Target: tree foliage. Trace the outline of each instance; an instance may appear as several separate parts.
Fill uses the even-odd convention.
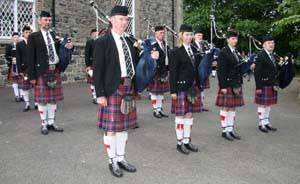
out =
[[[263,36],[267,34],[271,34],[275,37],[277,45],[276,46],[277,53],[284,54],[288,52],[292,52],[297,55],[299,54],[300,42],[300,0],[266,0],[268,1],[253,0],[184,0],[184,22],[193,25],[194,29],[200,29],[204,31],[206,40],[210,40],[210,21],[209,17],[212,13],[215,17],[215,19],[218,27],[225,32],[230,28],[235,29],[240,33],[240,38],[239,45],[240,49],[247,51],[249,50],[248,35],[253,35],[256,39],[261,41]],[[218,47],[223,47],[225,40],[220,40],[214,37],[214,43],[216,43]]]

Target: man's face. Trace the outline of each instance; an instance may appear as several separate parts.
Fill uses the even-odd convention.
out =
[[[52,18],[50,17],[43,17],[39,18],[39,23],[42,29],[47,30],[49,30],[51,26],[52,20]]]
[[[18,35],[14,35],[12,38],[13,43],[14,42],[18,42],[19,40],[19,36]]]
[[[263,46],[267,51],[272,52],[274,51],[275,47],[275,42],[273,41],[267,41],[265,42],[264,42]]]
[[[23,32],[23,36],[25,39],[29,39],[28,38],[31,33],[31,31],[27,30]]]
[[[191,32],[184,32],[183,35],[182,39],[183,37],[183,42],[187,44],[191,43],[193,38],[193,33]]]
[[[238,42],[238,37],[231,37],[227,38],[227,42],[229,46],[230,45],[232,47],[236,47],[236,46]]]
[[[194,36],[196,41],[199,41],[203,40],[203,34],[201,33],[196,33]]]
[[[91,35],[92,38],[95,39],[97,38],[98,33],[96,32],[92,32]]]
[[[155,38],[159,40],[160,41],[162,41],[163,40],[165,35],[165,31],[163,30],[159,31],[156,31],[155,34]]]
[[[109,19],[111,19],[112,27],[115,30],[121,33],[125,32],[127,26],[128,20],[128,16],[118,15],[114,15],[116,16],[113,16]]]

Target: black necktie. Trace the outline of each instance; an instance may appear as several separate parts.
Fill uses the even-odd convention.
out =
[[[191,49],[192,48],[188,47],[188,53],[191,59],[193,66],[194,64],[195,58],[191,51]]]
[[[276,61],[274,55],[271,53],[269,54],[272,62],[275,67],[276,65]]]
[[[163,42],[160,42],[161,48],[163,51],[164,52],[165,52],[165,48]]]
[[[49,62],[50,64],[55,62],[54,49],[53,48],[49,34],[49,32],[46,32],[47,42],[48,42],[47,45],[49,52]]]
[[[127,47],[125,39],[122,37],[120,37],[120,38],[122,42],[122,46],[125,58],[126,67],[127,75],[128,77],[132,79],[134,75],[134,72],[131,59],[128,47]]]
[[[237,53],[236,50],[233,50],[233,53],[237,61],[238,62],[239,62],[239,58]]]

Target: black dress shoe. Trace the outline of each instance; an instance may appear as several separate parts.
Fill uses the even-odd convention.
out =
[[[178,143],[177,146],[177,150],[182,153],[186,155],[190,154],[189,153],[189,150],[186,148],[184,144],[179,145]]]
[[[20,102],[20,98],[19,97],[15,97],[15,102]]]
[[[137,171],[136,167],[131,164],[130,165],[127,161],[123,160],[123,161],[118,162],[119,167],[124,170],[128,172],[136,172]]]
[[[158,119],[162,118],[162,116],[159,112],[154,111],[153,114],[153,116],[156,118],[160,118]]]
[[[234,141],[234,138],[228,133],[230,132],[223,132],[222,135],[222,137],[226,139],[226,140],[233,141]]]
[[[159,114],[163,117],[169,117],[166,113],[161,110],[160,109]]]
[[[25,109],[24,107],[23,112],[26,112],[30,110],[30,106],[25,106]]]
[[[64,132],[64,129],[61,128],[56,125],[47,125],[47,127],[49,131],[60,132]]]
[[[210,110],[206,108],[202,108],[202,111],[204,111],[208,112]]]
[[[235,138],[233,139],[241,140],[241,136],[240,136],[236,133],[232,131],[233,132],[230,132],[231,137]]]
[[[194,146],[191,142],[187,144],[184,144],[187,149],[193,152],[198,152],[198,148],[195,144]]]
[[[265,127],[260,126],[258,127],[261,132],[268,133],[268,129]]]
[[[267,130],[273,131],[277,131],[277,128],[271,126],[271,125],[268,124],[264,126],[268,129]]]
[[[112,175],[118,177],[122,177],[123,176],[123,172],[122,171],[117,163],[111,163],[113,164],[109,164],[109,170],[111,171]]]
[[[97,104],[97,100],[95,99],[94,98],[92,102],[94,103],[92,104]]]
[[[41,130],[41,134],[43,135],[47,135],[48,133],[48,129],[46,127],[42,127]]]

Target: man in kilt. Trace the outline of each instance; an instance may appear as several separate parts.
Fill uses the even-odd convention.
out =
[[[194,33],[194,44],[198,49],[202,57],[207,53],[210,49],[209,45],[207,41],[203,40],[203,31],[199,30],[196,30]],[[209,76],[203,85],[201,85],[201,93],[202,103],[203,103],[205,96],[204,90],[210,88],[210,83]],[[203,111],[208,111],[208,109],[203,107],[202,110]]]
[[[93,75],[97,98],[98,108],[98,127],[105,131],[103,139],[105,148],[109,158],[109,169],[114,176],[118,177],[122,177],[124,172],[120,169],[130,172],[136,172],[136,167],[126,161],[125,156],[125,149],[128,138],[128,130],[137,127],[137,114],[133,99],[135,74],[135,67],[139,58],[137,49],[130,40],[124,33],[128,22],[128,7],[124,6],[114,6],[111,11],[110,20],[112,27],[111,32],[96,40],[93,65],[94,69]],[[158,53],[157,51],[151,54],[154,59],[158,59]]]
[[[47,135],[48,131],[63,132],[63,129],[58,127],[55,121],[55,115],[57,107],[57,102],[63,100],[63,96],[62,85],[59,68],[58,67],[59,63],[59,59],[58,55],[59,53],[60,41],[55,39],[55,33],[50,31],[50,27],[52,19],[50,13],[42,10],[38,21],[40,25],[40,31],[32,33],[29,37],[28,42],[28,76],[31,83],[35,85],[34,88],[34,101],[38,103],[38,110],[42,121],[41,132],[43,135]],[[64,46],[69,49],[73,47],[72,43],[68,43]]]
[[[236,107],[244,106],[244,101],[243,97],[242,86],[243,81],[240,66],[241,61],[239,60],[238,53],[236,47],[238,40],[238,33],[230,29],[226,35],[228,45],[222,49],[218,58],[218,67],[217,72],[218,76],[219,88],[216,103],[217,106],[221,107],[220,114],[220,118],[222,129],[222,136],[227,140],[232,141],[236,138],[238,140],[242,138],[234,131],[234,123],[236,115]]]
[[[7,79],[10,81],[12,81],[12,87],[14,92],[15,100],[16,102],[20,102],[22,100],[20,91],[18,87],[18,81],[19,77],[18,70],[16,62],[16,45],[19,40],[19,34],[16,32],[15,31],[12,35],[12,43],[6,46],[5,53],[5,57],[7,62],[8,68],[8,75]]]
[[[270,115],[271,106],[277,104],[277,91],[279,83],[278,82],[278,77],[277,79],[279,67],[275,60],[273,52],[275,47],[275,43],[273,37],[268,35],[263,38],[263,49],[258,55],[255,62],[255,73],[254,71],[255,77],[256,86],[255,97],[255,102],[258,106],[257,110],[259,119],[259,130],[265,133],[268,133],[268,131],[276,131],[277,129],[271,126],[270,122],[269,113]]]
[[[200,54],[196,54],[197,51],[191,45],[193,37],[193,33],[192,26],[184,24],[180,25],[180,30],[178,42],[178,48],[175,48],[170,54],[170,88],[172,100],[172,113],[176,114],[175,121],[175,127],[177,139],[177,150],[184,154],[189,154],[191,150],[191,152],[198,152],[198,147],[191,143],[191,131],[193,123],[193,113],[201,112],[202,108],[202,105],[199,80],[197,76],[198,71],[197,70],[200,63],[201,58]]]
[[[29,110],[30,110],[29,90],[32,88],[32,84],[30,82],[28,78],[28,71],[27,73],[28,65],[28,42],[28,38],[31,33],[31,28],[28,26],[24,26],[22,30],[23,38],[23,40],[17,43],[16,48],[16,57],[18,72],[19,72],[18,87],[20,90],[24,100],[25,104],[23,111],[25,112]]]
[[[96,95],[94,83],[93,78],[93,54],[95,41],[97,38],[98,33],[96,29],[92,29],[90,35],[91,33],[91,38],[88,40],[87,40],[85,48],[85,62],[87,69],[86,67],[87,75],[87,83],[90,84],[90,89],[92,96],[94,105],[95,104],[97,104],[96,99]]]
[[[153,116],[157,118],[168,117],[168,115],[164,112],[162,107],[164,99],[164,93],[168,92],[169,90],[168,70],[168,66],[165,62],[166,58],[166,53],[168,48],[166,48],[166,44],[164,42],[165,31],[165,27],[163,26],[155,26],[155,36],[156,42],[153,46],[152,44],[153,49],[158,51],[159,53],[159,59],[157,60],[157,64],[156,73],[154,78],[152,82],[148,85],[148,90],[150,94],[151,102],[153,106]]]

